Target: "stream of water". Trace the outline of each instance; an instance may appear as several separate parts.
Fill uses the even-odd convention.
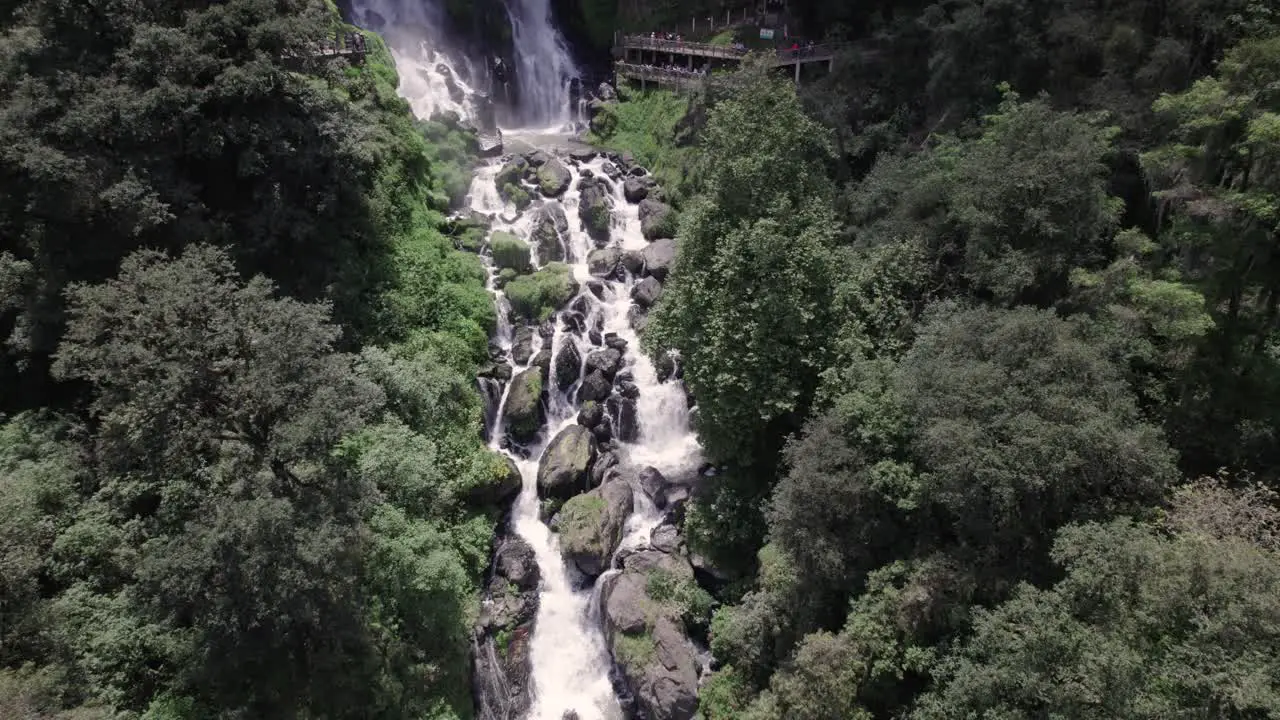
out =
[[[539,460],[555,433],[574,423],[580,407],[575,398],[583,373],[580,366],[577,381],[561,392],[554,381],[546,383],[546,421],[537,443],[516,455],[503,448],[502,408],[509,388],[492,383],[482,388],[491,395],[486,431],[493,449],[508,453],[518,465],[524,484],[509,518],[511,529],[532,548],[541,574],[538,609],[529,647],[533,704],[524,720],[562,720],[570,710],[582,720],[620,720],[622,713],[610,679],[611,664],[602,629],[595,586],[576,588],[560,551],[558,538],[541,518],[536,478]],[[578,182],[585,170],[603,177],[603,157],[580,165],[567,162],[574,181],[561,201],[569,226],[560,238],[564,255],[581,289],[569,304],[585,310],[585,324],[566,323],[566,310],[557,313],[550,339],[533,332],[533,357],[548,343],[554,369],[560,353],[573,344],[584,368],[590,352],[603,348],[602,339],[609,332],[626,341],[623,370],[639,390],[636,406],[637,436],[634,442],[615,442],[625,463],[635,468],[652,466],[669,478],[692,475],[700,461],[700,449],[690,428],[687,398],[679,381],[659,382],[653,364],[639,352],[640,342],[630,322],[632,275],[602,281],[600,298],[588,289],[587,255],[599,245],[585,232],[578,214]],[[526,129],[503,128],[504,137],[554,154],[563,146],[572,116],[569,82],[578,73],[562,36],[552,23],[548,0],[506,0],[521,84],[521,103],[514,113]],[[463,57],[450,57],[424,28],[437,21],[441,9],[431,0],[355,0],[355,19],[376,17],[383,22],[380,31],[391,46],[401,78],[399,90],[420,118],[447,109],[469,119],[470,108],[458,95],[472,92],[457,70],[469,61]],[[493,218],[492,231],[507,230],[528,241],[540,199],[522,214],[500,198],[493,180],[503,161],[495,160],[478,169],[469,194],[469,208]],[[625,201],[620,183],[613,185],[613,223],[608,244],[626,251],[645,248],[637,207]],[[633,483],[634,509],[625,526],[622,550],[644,547],[662,517],[646,494]],[[490,263],[490,285],[500,320],[493,340],[519,373],[527,368],[510,359],[515,336],[505,295],[495,287]],[[537,266],[536,244],[530,242],[531,260]]]

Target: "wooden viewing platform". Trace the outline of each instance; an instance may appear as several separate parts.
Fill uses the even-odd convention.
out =
[[[627,50],[649,51],[673,55],[682,55],[732,60],[741,60],[753,51],[749,49],[741,49],[723,45],[656,38],[637,35],[628,35],[621,38],[620,46],[624,52],[624,60]],[[842,44],[828,43],[792,50],[788,48],[776,49],[775,54],[775,64],[780,66],[787,65],[822,62],[831,63],[837,53],[848,46]]]
[[[650,82],[660,85],[671,87],[681,90],[694,90],[704,87],[707,83],[716,81],[715,75],[711,73],[696,73],[672,69],[617,61],[614,65],[614,72],[617,77],[639,81],[644,85]]]
[[[288,53],[284,55],[285,59],[295,61],[306,58],[313,58],[327,60],[342,58],[348,60],[353,64],[361,64],[368,53],[368,46],[365,38],[359,33],[335,34],[334,40],[327,40],[311,45],[306,51]]]

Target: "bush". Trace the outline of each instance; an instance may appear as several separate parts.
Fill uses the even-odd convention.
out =
[[[492,234],[491,242],[491,251],[495,266],[503,270],[509,269],[519,273],[526,273],[532,270],[529,245],[513,234],[508,232],[499,231]]]
[[[570,268],[562,263],[551,263],[534,273],[517,277],[506,285],[505,290],[513,312],[527,320],[540,322],[549,318],[577,294],[579,284],[572,276]]]

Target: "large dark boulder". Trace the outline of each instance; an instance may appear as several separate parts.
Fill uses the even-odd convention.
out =
[[[550,158],[539,167],[536,174],[539,190],[545,197],[558,197],[564,194],[568,189],[572,180],[570,172],[561,161],[555,158]]]
[[[641,252],[644,262],[644,271],[660,282],[665,282],[676,256],[676,240],[668,238],[662,238],[654,241]]]
[[[495,470],[492,482],[473,489],[470,495],[471,501],[479,505],[502,506],[515,499],[523,487],[523,477],[515,461],[509,457],[503,456],[504,463],[501,471]]]
[[[633,508],[633,494],[630,486],[620,482],[608,482],[602,486],[568,500],[554,518],[551,525],[560,535],[561,553],[586,577],[595,578],[608,569],[613,554],[622,540],[624,525]]]
[[[627,201],[631,203],[639,203],[649,196],[650,183],[636,177],[630,177],[624,181],[623,190],[624,196]]]
[[[631,297],[638,307],[646,310],[652,307],[661,297],[663,288],[660,282],[653,277],[646,277],[634,285],[631,291]]]
[[[572,384],[577,381],[581,373],[582,359],[575,343],[567,338],[554,359],[554,376],[556,387],[561,391],[567,391]]]
[[[610,394],[612,386],[611,381],[598,371],[589,371],[584,377],[577,394],[577,400],[582,403],[593,401],[597,402],[604,401]]]
[[[612,220],[609,190],[599,178],[583,178],[579,184],[580,195],[579,206],[579,215],[585,229],[590,237],[598,242],[608,242]]]
[[[541,369],[534,367],[521,372],[513,378],[503,413],[504,424],[511,439],[515,442],[523,444],[531,442],[536,439],[544,420],[543,408],[541,400],[543,389],[543,374]]]
[[[499,191],[503,190],[507,185],[518,185],[522,179],[529,170],[529,165],[526,159],[521,156],[515,156],[502,167],[495,177],[495,185]]]
[[[611,395],[606,402],[606,405],[611,422],[611,428],[613,436],[624,442],[636,442],[639,438],[638,408],[635,399],[624,397],[620,395]]]
[[[598,371],[606,378],[612,381],[623,366],[623,355],[618,349],[610,348],[594,351],[587,356],[586,367],[588,372]]]
[[[607,278],[616,274],[622,257],[621,251],[613,246],[594,250],[588,254],[587,263],[590,274],[597,277]]]
[[[523,366],[528,364],[533,356],[533,351],[534,329],[526,324],[516,328],[513,338],[511,352],[513,362],[517,365]]]
[[[675,237],[675,218],[673,209],[665,203],[649,198],[642,200],[639,204],[639,215],[643,235],[648,240],[653,241],[658,239]]]
[[[696,651],[685,630],[679,608],[667,598],[657,599],[648,594],[654,574],[663,574],[670,583],[693,583],[693,573],[687,561],[677,556],[655,551],[642,551],[626,557],[623,572],[605,579],[602,591],[606,639],[623,684],[638,706],[639,714],[652,720],[691,720],[697,711],[698,667]]]
[[[540,497],[567,500],[589,488],[591,466],[597,453],[596,441],[592,433],[581,425],[571,425],[560,432],[547,447],[540,461],[537,476],[537,484]]]
[[[517,535],[505,535],[498,538],[491,563],[493,570],[474,633],[473,685],[477,708],[482,717],[524,717],[532,704],[530,641],[539,602],[537,590],[541,576],[532,548]]]
[[[534,216],[530,237],[531,241],[535,246],[540,264],[556,261],[564,261],[566,257],[566,247],[568,236],[568,220],[563,208],[559,202],[547,202],[539,208]]]

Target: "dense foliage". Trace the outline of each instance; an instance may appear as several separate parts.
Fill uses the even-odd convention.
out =
[[[749,62],[730,82],[696,101],[696,161],[683,199],[675,270],[644,339],[653,353],[678,349],[697,408],[698,435],[720,471],[700,488],[683,521],[691,548],[720,578],[709,640],[719,668],[700,693],[704,720],[817,720],[882,717],[1241,718],[1280,715],[1280,683],[1273,652],[1280,620],[1276,443],[1280,301],[1273,264],[1277,212],[1274,161],[1279,154],[1280,19],[1267,3],[1097,4],[968,0],[956,3],[790,3],[796,26],[858,43],[830,74],[797,89],[781,75]],[[619,11],[658,17],[677,11],[661,3],[621,3]]]
[[[509,469],[479,441],[480,405],[471,379],[495,320],[478,257],[457,251],[441,231],[443,212],[467,190],[473,142],[449,122],[418,122],[398,96],[389,55],[374,35],[364,64],[312,59],[312,44],[344,28],[331,5],[311,0],[77,4],[31,0],[0,8],[0,139],[0,323],[6,340],[0,359],[0,715],[7,718],[470,717],[469,635],[494,527],[494,488]]]

